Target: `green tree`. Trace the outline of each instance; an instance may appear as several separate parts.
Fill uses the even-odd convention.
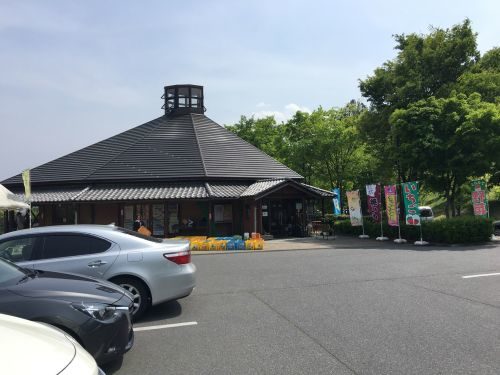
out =
[[[253,117],[248,118],[242,115],[239,122],[233,125],[226,125],[226,130],[227,129],[266,153],[271,156],[276,158],[280,156],[278,154],[280,135],[280,128],[273,116],[269,116],[261,119],[256,119]]]
[[[431,97],[409,105],[407,109],[397,109],[390,118],[391,136],[399,141],[400,162],[405,170],[411,170],[415,177],[423,180],[426,186],[442,195],[446,200],[446,216],[454,216],[458,213],[456,208],[461,188],[470,176],[480,176],[494,169],[498,169],[500,162],[500,106],[482,101],[480,95],[476,93],[469,96],[452,93],[448,98]]]
[[[363,115],[359,123],[360,132],[372,153],[376,154],[381,161],[386,167],[396,170],[400,180],[414,179],[413,171],[405,169],[398,161],[402,159],[398,146],[398,139],[392,137],[389,119],[395,110],[405,108],[418,101],[432,96],[439,97],[447,97],[455,87],[460,76],[474,67],[479,59],[479,54],[476,43],[476,36],[471,27],[470,22],[467,18],[463,23],[454,26],[450,29],[432,28],[429,34],[425,35],[414,34],[404,35],[395,35],[397,55],[394,59],[385,63],[374,71],[374,74],[359,82],[360,89],[363,96],[370,102],[370,110]]]

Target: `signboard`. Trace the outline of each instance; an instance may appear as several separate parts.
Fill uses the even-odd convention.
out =
[[[406,212],[405,220],[407,225],[420,225],[421,223],[420,219],[419,204],[419,195],[418,182],[409,182],[402,184],[403,198],[404,196],[405,214]]]
[[[354,226],[362,226],[362,218],[360,200],[359,193],[358,189],[354,191],[346,191],[347,196],[351,225]]]
[[[484,180],[475,180],[471,182],[472,186],[472,195],[471,193],[474,215],[476,216],[485,217],[489,217],[489,211],[487,193],[486,184]]]
[[[397,190],[396,185],[389,185],[384,187],[386,206],[386,211],[388,223],[389,226],[399,226],[399,222],[397,204]]]
[[[381,221],[381,188],[379,184],[371,184],[366,186],[367,200],[369,213],[373,220],[377,223]]]

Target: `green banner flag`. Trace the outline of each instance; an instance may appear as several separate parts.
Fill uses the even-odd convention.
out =
[[[489,217],[489,211],[487,193],[486,184],[484,180],[475,180],[471,182],[472,186],[472,200],[474,215],[484,217]]]
[[[421,225],[419,206],[419,195],[418,182],[409,182],[402,184],[402,189],[404,200],[405,210],[406,214],[405,221],[407,225]]]

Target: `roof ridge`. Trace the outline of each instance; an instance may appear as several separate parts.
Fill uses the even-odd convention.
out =
[[[101,169],[109,165],[109,164],[131,148],[132,147],[137,144],[138,141],[142,140],[160,125],[160,121],[154,124],[148,132],[147,132],[135,142],[131,143],[128,147],[124,148],[121,152],[119,152],[102,165],[97,168],[94,168],[90,173],[86,175],[83,179],[87,179],[96,172]],[[156,121],[162,117],[158,118],[146,123],[133,128],[101,141],[102,142],[106,141],[110,139],[131,131]],[[147,173],[151,174],[149,171]]]
[[[208,177],[207,171],[203,155],[198,137],[198,135],[195,124],[192,112],[190,115],[190,117],[193,128],[194,133],[201,161],[205,177]]]

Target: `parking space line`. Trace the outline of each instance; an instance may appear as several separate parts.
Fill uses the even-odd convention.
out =
[[[500,274],[500,273],[489,273],[487,274],[480,274],[472,275],[462,276],[463,279],[473,278],[482,277],[495,276],[499,276]]]
[[[178,323],[172,324],[160,325],[150,326],[138,327],[134,327],[134,332],[143,331],[155,330],[171,328],[186,326],[196,325],[198,324],[195,320],[191,322]]]

